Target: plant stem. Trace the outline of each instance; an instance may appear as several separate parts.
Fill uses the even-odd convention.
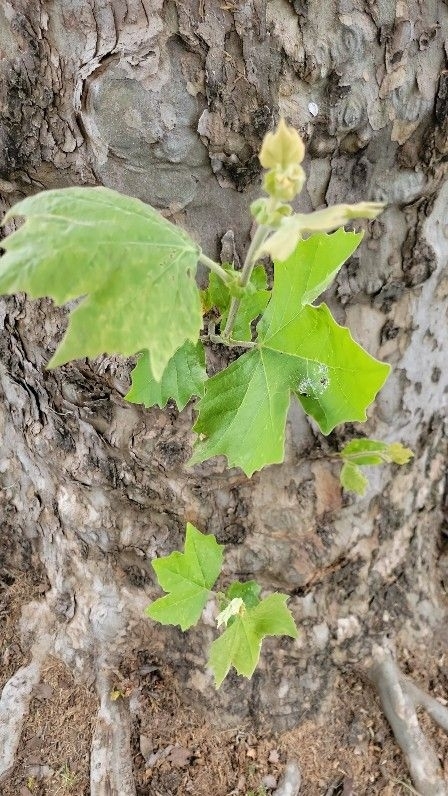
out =
[[[227,272],[221,266],[206,255],[202,251],[199,256],[199,261],[204,264],[207,268],[219,276],[226,285],[231,282],[231,278]]]
[[[256,255],[259,248],[269,234],[270,229],[263,226],[259,226],[256,231],[248,249],[241,274],[240,281],[240,287],[246,287],[249,281],[257,259]],[[221,336],[229,341],[236,317],[242,299],[234,297],[231,301],[229,312],[225,328]]]
[[[224,345],[229,348],[236,347],[247,349],[251,349],[256,347],[256,343],[252,341],[248,341],[236,340],[229,338],[224,339],[221,335],[213,334],[209,333],[200,337],[202,342],[210,342],[219,344]]]

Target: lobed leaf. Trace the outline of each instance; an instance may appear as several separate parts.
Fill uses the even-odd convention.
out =
[[[232,666],[243,676],[250,678],[258,663],[263,639],[267,636],[274,635],[285,635],[295,638],[299,635],[292,616],[286,605],[288,595],[273,593],[252,608],[244,608],[236,615],[223,633],[211,646],[208,663],[214,675],[216,687],[220,686]]]
[[[283,262],[275,262],[275,277],[271,300],[258,326],[257,346],[207,382],[204,395],[198,405],[199,414],[194,429],[200,436],[193,451],[192,464],[217,455],[225,455],[230,466],[240,466],[248,476],[265,465],[283,461],[286,419],[291,393],[296,395],[306,412],[314,418],[325,435],[341,422],[366,420],[366,409],[386,380],[390,367],[372,357],[354,341],[348,329],[337,324],[325,305],[310,306],[307,302],[318,294],[320,287],[328,285],[329,278],[341,265],[342,250],[347,254],[355,249],[360,237],[341,231],[337,235],[334,260],[328,252],[328,242],[322,242],[323,236],[312,246],[305,247],[305,266],[303,271],[295,256],[304,248],[299,245],[295,255]],[[329,267],[318,267],[315,253],[320,245],[327,252]]]
[[[201,534],[192,524],[187,523],[184,552],[173,552],[169,556],[156,559],[151,562],[159,583],[167,595],[154,601],[146,610],[147,616],[164,624],[180,625],[181,629],[185,630],[197,623],[209,596],[210,592],[220,573],[223,559],[223,546],[218,544],[214,536]]]
[[[343,265],[359,246],[363,238],[363,233],[347,232],[342,228],[331,234],[319,233],[299,242],[290,258],[298,272],[296,277],[297,281],[297,297],[302,304],[310,304],[322,293],[328,288]]]
[[[389,447],[387,443],[369,439],[362,438],[352,440],[344,446],[340,452],[340,456],[345,460],[354,462],[359,465],[375,465],[383,463],[385,460],[384,455]]]
[[[54,367],[73,359],[96,356],[104,352],[130,355],[143,349],[149,349],[153,378],[160,380],[167,364],[176,351],[187,339],[196,344],[202,323],[200,297],[194,278],[200,249],[186,234],[140,200],[124,196],[110,189],[77,187],[47,191],[27,198],[13,207],[4,221],[24,217],[26,222],[1,243],[7,252],[0,260],[0,293],[24,291],[32,297],[50,296],[58,305],[79,298],[80,302],[70,315],[68,329],[49,366]]]
[[[414,455],[412,450],[404,446],[400,442],[389,443],[387,453],[389,458],[391,462],[401,465],[407,464]]]
[[[189,341],[183,344],[169,361],[163,373],[161,381],[157,382],[153,375],[148,351],[142,352],[136,365],[131,374],[132,384],[131,388],[125,397],[128,402],[139,404],[144,404],[147,408],[156,405],[163,409],[170,399],[175,401],[180,412],[192,397],[202,395],[204,390],[204,383],[207,378],[205,367],[205,355],[203,347],[199,341],[195,346]]]
[[[217,455],[226,455],[229,467],[238,466],[249,476],[267,464],[283,461],[284,452],[284,435],[287,413],[290,401],[289,386],[299,375],[294,362],[284,361],[271,351],[258,348],[245,354],[215,376],[208,380],[205,386],[205,395],[198,403],[199,415],[193,429],[201,436],[196,443],[189,463],[194,464]]]

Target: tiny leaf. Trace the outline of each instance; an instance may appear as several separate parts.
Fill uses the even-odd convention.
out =
[[[388,444],[383,442],[364,438],[360,438],[352,440],[344,446],[340,452],[340,456],[346,461],[356,462],[359,465],[376,465],[385,462],[385,454],[389,448]]]
[[[411,449],[404,447],[400,442],[396,442],[388,445],[387,453],[391,461],[394,463],[401,465],[407,464],[414,455]]]
[[[263,266],[258,266],[253,270],[248,287],[241,297],[231,336],[236,340],[248,341],[252,339],[251,322],[264,312],[270,297],[270,292],[267,288],[267,279],[265,270]],[[207,306],[216,306],[221,316],[221,330],[226,324],[231,296],[229,290],[215,273],[211,273],[209,279],[209,287],[207,293]]]
[[[345,462],[341,470],[340,479],[342,487],[349,491],[353,491],[362,497],[365,493],[368,484],[368,480],[357,465],[350,462]]]
[[[139,404],[144,404],[147,408],[156,405],[163,409],[170,399],[175,401],[180,412],[192,397],[202,395],[207,377],[205,366],[205,356],[203,347],[200,341],[195,345],[188,340],[174,355],[169,361],[163,373],[161,381],[157,382],[152,373],[148,350],[143,352],[131,374],[132,382],[131,388],[125,397],[128,402]]]
[[[221,571],[223,556],[223,546],[218,544],[214,535],[204,535],[188,522],[187,526],[184,552],[173,552],[169,556],[156,559],[151,562],[159,583],[167,595],[153,602],[146,610],[148,616],[164,624],[179,624],[183,631],[197,623],[213,586]]]
[[[288,595],[275,593],[262,600],[255,608],[242,610],[224,632],[211,646],[208,663],[214,674],[216,687],[220,686],[232,666],[243,676],[250,678],[258,664],[263,638],[270,635],[286,635],[296,639],[298,633],[292,616],[286,605]]]
[[[264,168],[269,169],[278,167],[282,169],[287,169],[289,165],[294,165],[302,162],[305,154],[305,148],[301,137],[295,129],[287,124],[283,118],[281,118],[275,131],[267,133],[263,140],[259,156],[260,163]]]
[[[261,589],[260,585],[255,581],[248,581],[244,582],[234,581],[228,588],[225,594],[226,598],[230,600],[238,597],[242,598],[246,608],[254,608],[260,601],[259,594],[260,596]]]
[[[363,438],[359,438],[351,441],[344,446],[339,455],[346,461],[351,461],[355,462],[359,465],[376,465],[387,462],[393,462],[400,465],[408,463],[414,454],[410,449],[405,447],[400,442],[389,443]]]
[[[230,619],[239,613],[241,608],[244,604],[243,600],[239,597],[237,597],[232,599],[228,605],[218,614],[217,619],[217,626],[218,628],[223,624],[227,625]]]

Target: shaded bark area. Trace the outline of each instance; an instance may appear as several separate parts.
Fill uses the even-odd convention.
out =
[[[23,640],[32,658],[18,678],[32,680],[47,653],[62,658],[84,682],[96,683],[101,703],[92,745],[92,793],[133,793],[129,753],[129,713],[109,703],[112,673],[130,647],[149,647],[155,656],[169,656],[184,686],[185,699],[202,703],[222,724],[247,716],[282,730],[323,711],[338,669],[363,660],[384,636],[392,636],[398,649],[424,649],[431,658],[446,646],[446,414],[447,227],[446,222],[447,83],[444,48],[448,11],[443,2],[317,2],[246,0],[240,3],[121,0],[110,2],[5,0],[0,7],[0,145],[0,201],[3,209],[34,190],[75,184],[104,184],[147,200],[190,231],[212,255],[234,234],[240,256],[251,227],[246,205],[260,191],[257,153],[264,133],[281,113],[302,132],[307,143],[307,187],[300,199],[300,209],[309,211],[327,202],[383,199],[390,204],[381,218],[366,226],[364,245],[343,270],[327,299],[335,314],[373,354],[391,362],[394,370],[365,427],[346,426],[325,439],[319,436],[295,406],[289,414],[285,464],[255,475],[250,481],[218,460],[187,470],[194,408],[144,411],[123,402],[131,365],[110,357],[68,365],[50,373],[43,369],[65,325],[64,314],[45,301],[30,303],[19,297],[1,302],[0,502],[5,536],[34,551],[46,569],[50,587],[42,599],[30,603],[22,618]],[[184,637],[178,630],[157,628],[141,617],[146,603],[156,594],[150,561],[180,546],[186,519],[228,544],[227,573],[292,593],[291,608],[303,631],[298,641],[268,641],[260,669],[250,683],[231,677],[217,694],[204,667],[205,650],[214,633],[207,625]],[[363,500],[341,495],[335,466],[325,457],[358,432],[384,440],[400,439],[416,451],[411,467],[372,472],[370,490]],[[9,722],[14,681],[0,702],[0,737],[20,738]],[[1,762],[6,773],[12,756]]]

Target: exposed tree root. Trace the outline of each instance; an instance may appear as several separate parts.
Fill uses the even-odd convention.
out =
[[[134,780],[130,750],[130,718],[128,705],[125,700],[112,701],[110,696],[111,690],[111,684],[108,675],[100,673],[97,679],[97,686],[101,701],[93,734],[91,750],[91,796],[135,796],[136,792]]]
[[[5,685],[1,694],[0,705],[0,783],[5,779],[14,766],[15,757],[20,741],[24,721],[28,714],[29,706],[34,688],[39,684],[42,666],[48,652],[50,640],[47,634],[43,634],[39,641],[31,649],[32,660],[28,665],[18,669]]]
[[[437,755],[429,743],[419,724],[416,712],[416,706],[422,706],[436,723],[445,730],[448,731],[448,710],[436,700],[426,694],[401,673],[389,650],[376,644],[372,651],[372,662],[368,669],[368,677],[377,689],[384,712],[391,726],[396,740],[405,756],[411,777],[421,796],[448,796],[448,785],[444,779]]]
[[[26,618],[27,641],[31,643],[31,662],[17,670],[3,688],[0,701],[0,782],[6,782],[14,767],[25,720],[28,715],[35,688],[39,685],[44,664],[49,655],[62,660],[89,680],[95,678],[100,704],[92,737],[91,754],[90,793],[94,796],[136,796],[130,744],[130,720],[129,707],[126,700],[112,701],[111,696],[115,658],[114,642],[121,631],[126,617],[116,590],[97,578],[94,594],[85,587],[79,590],[78,609],[74,618],[68,623],[55,623],[52,607],[59,602],[56,590],[49,591],[44,600],[26,605],[22,610],[22,619]]]

